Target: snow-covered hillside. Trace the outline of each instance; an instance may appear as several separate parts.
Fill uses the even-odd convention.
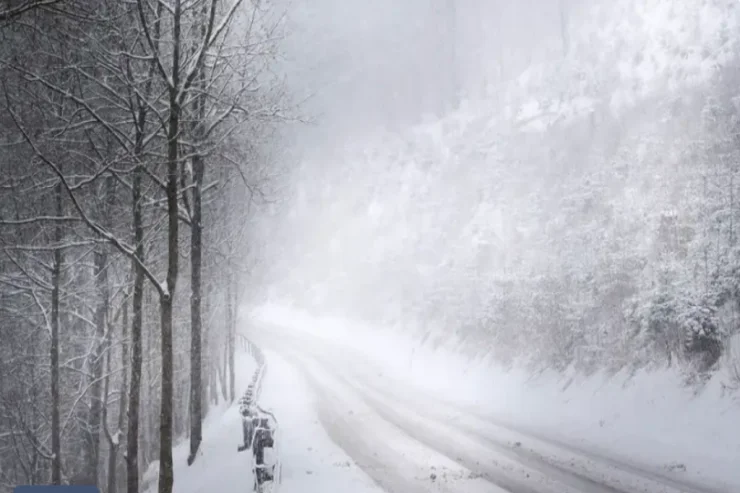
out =
[[[581,371],[678,362],[700,373],[720,365],[723,346],[737,330],[735,273],[740,262],[736,229],[740,216],[735,205],[738,149],[735,139],[740,76],[738,58],[740,8],[732,1],[689,2],[621,0],[575,3],[564,18],[565,31],[555,29],[530,56],[532,63],[522,72],[498,81],[484,71],[500,62],[476,51],[480,73],[468,73],[468,81],[489,80],[485,95],[467,98],[457,110],[400,132],[380,131],[355,135],[309,153],[287,183],[291,199],[266,217],[259,235],[266,261],[254,276],[269,286],[270,296],[321,313],[331,313],[379,324],[397,324],[410,332],[459,338],[479,354],[492,354],[502,363],[522,358],[539,366],[563,369],[575,362]],[[469,17],[493,15],[483,7],[460,4],[460,15]],[[477,39],[472,25],[468,38]]]

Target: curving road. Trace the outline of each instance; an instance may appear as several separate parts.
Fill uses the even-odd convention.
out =
[[[315,395],[317,408],[322,424],[334,441],[387,493],[464,492],[473,493],[731,493],[730,489],[715,485],[690,484],[635,464],[598,454],[515,428],[473,410],[442,401],[383,377],[377,368],[357,354],[324,341],[273,326],[249,335],[266,349],[276,352],[301,370]]]

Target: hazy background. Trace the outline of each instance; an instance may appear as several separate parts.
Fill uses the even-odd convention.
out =
[[[418,121],[426,116],[438,118],[458,105],[462,96],[483,96],[502,81],[517,75],[533,61],[559,49],[560,13],[558,2],[522,1],[420,0],[363,2],[357,1],[319,0],[312,2],[294,0],[280,4],[286,13],[283,69],[288,75],[287,80],[298,99],[308,98],[303,108],[319,128],[310,133],[308,148],[337,148],[342,140],[379,127],[399,128]]]
[[[253,301],[271,300],[411,332],[509,361],[519,359],[562,369],[572,363],[583,369],[678,362],[703,372],[716,367],[737,330],[737,209],[736,205],[738,8],[734,2],[612,1],[382,1],[298,0],[286,5],[284,56],[280,66],[311,123],[291,126],[278,194],[255,218]]]

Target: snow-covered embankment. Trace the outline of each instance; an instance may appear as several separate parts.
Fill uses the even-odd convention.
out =
[[[237,447],[242,441],[242,427],[239,409],[241,403],[222,400],[212,407],[206,416],[203,427],[203,440],[196,459],[192,466],[187,465],[189,442],[187,437],[182,437],[173,449],[174,471],[174,493],[209,493],[215,491],[222,493],[243,493],[250,490],[253,482],[249,456],[237,453]],[[245,351],[237,351],[235,358],[235,389],[247,389],[259,369],[258,362]],[[142,479],[142,491],[152,493],[157,491],[159,468],[159,462],[155,461],[149,465]]]

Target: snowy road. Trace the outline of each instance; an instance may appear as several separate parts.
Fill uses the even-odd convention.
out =
[[[714,486],[690,484],[666,474],[613,458],[597,454],[505,426],[488,416],[434,398],[387,378],[360,355],[307,336],[272,328],[256,336],[258,344],[279,354],[303,374],[315,396],[315,403],[320,420],[330,437],[369,476],[386,492],[471,492],[548,493],[729,493],[729,489]]]

